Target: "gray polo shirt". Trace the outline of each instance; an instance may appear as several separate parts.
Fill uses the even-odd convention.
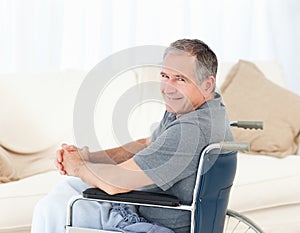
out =
[[[148,191],[161,192],[177,196],[181,200],[182,204],[191,204],[197,168],[201,151],[206,145],[222,141],[232,141],[233,137],[231,132],[225,107],[221,102],[221,98],[219,94],[215,93],[215,98],[206,102],[194,111],[182,115],[177,118],[173,113],[166,112],[158,128],[153,132],[150,145],[146,148],[135,155],[134,160],[138,165],[152,180],[155,184],[155,186],[148,187]],[[190,216],[188,211],[177,211],[159,208],[145,207],[140,207],[139,211],[141,215],[150,221],[160,223],[176,232],[189,232],[190,222]]]

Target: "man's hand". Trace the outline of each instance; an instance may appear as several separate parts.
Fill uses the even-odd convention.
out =
[[[65,149],[63,151],[63,159],[62,163],[63,169],[66,175],[79,177],[79,172],[82,167],[84,167],[85,162],[81,155],[81,152],[78,150],[69,151]]]
[[[82,158],[87,161],[89,160],[89,157],[90,153],[88,147],[84,147],[81,149],[80,149],[73,145],[62,144],[61,147],[63,148],[56,151],[56,158],[55,163],[56,167],[57,167],[62,175],[66,175],[67,174],[66,169],[65,169],[63,164],[64,158],[64,151],[66,151],[70,153],[73,152],[79,152]]]

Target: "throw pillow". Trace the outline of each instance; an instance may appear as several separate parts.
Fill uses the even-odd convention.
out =
[[[242,120],[262,120],[264,123],[264,130],[253,130],[233,129],[234,136],[236,141],[245,141],[250,143],[250,153],[261,154],[265,154],[278,157],[283,157],[292,154],[296,154],[300,132],[300,97],[293,93],[271,82],[264,75],[253,63],[245,61],[239,61],[231,70],[227,76],[225,81],[220,89],[231,121]]]

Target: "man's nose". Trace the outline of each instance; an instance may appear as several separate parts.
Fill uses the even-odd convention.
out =
[[[164,84],[164,91],[167,95],[168,94],[176,93],[177,89],[175,87],[173,83],[172,85],[172,80],[170,80]]]

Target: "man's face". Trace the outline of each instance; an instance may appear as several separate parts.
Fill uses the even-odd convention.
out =
[[[196,58],[187,54],[173,54],[169,53],[171,54],[167,54],[163,62],[161,74],[162,81],[161,82],[161,90],[163,97],[165,101],[166,109],[169,112],[179,115],[190,112],[194,110],[205,102],[205,99],[201,91],[201,84],[200,86],[196,84],[195,70],[196,66]]]

